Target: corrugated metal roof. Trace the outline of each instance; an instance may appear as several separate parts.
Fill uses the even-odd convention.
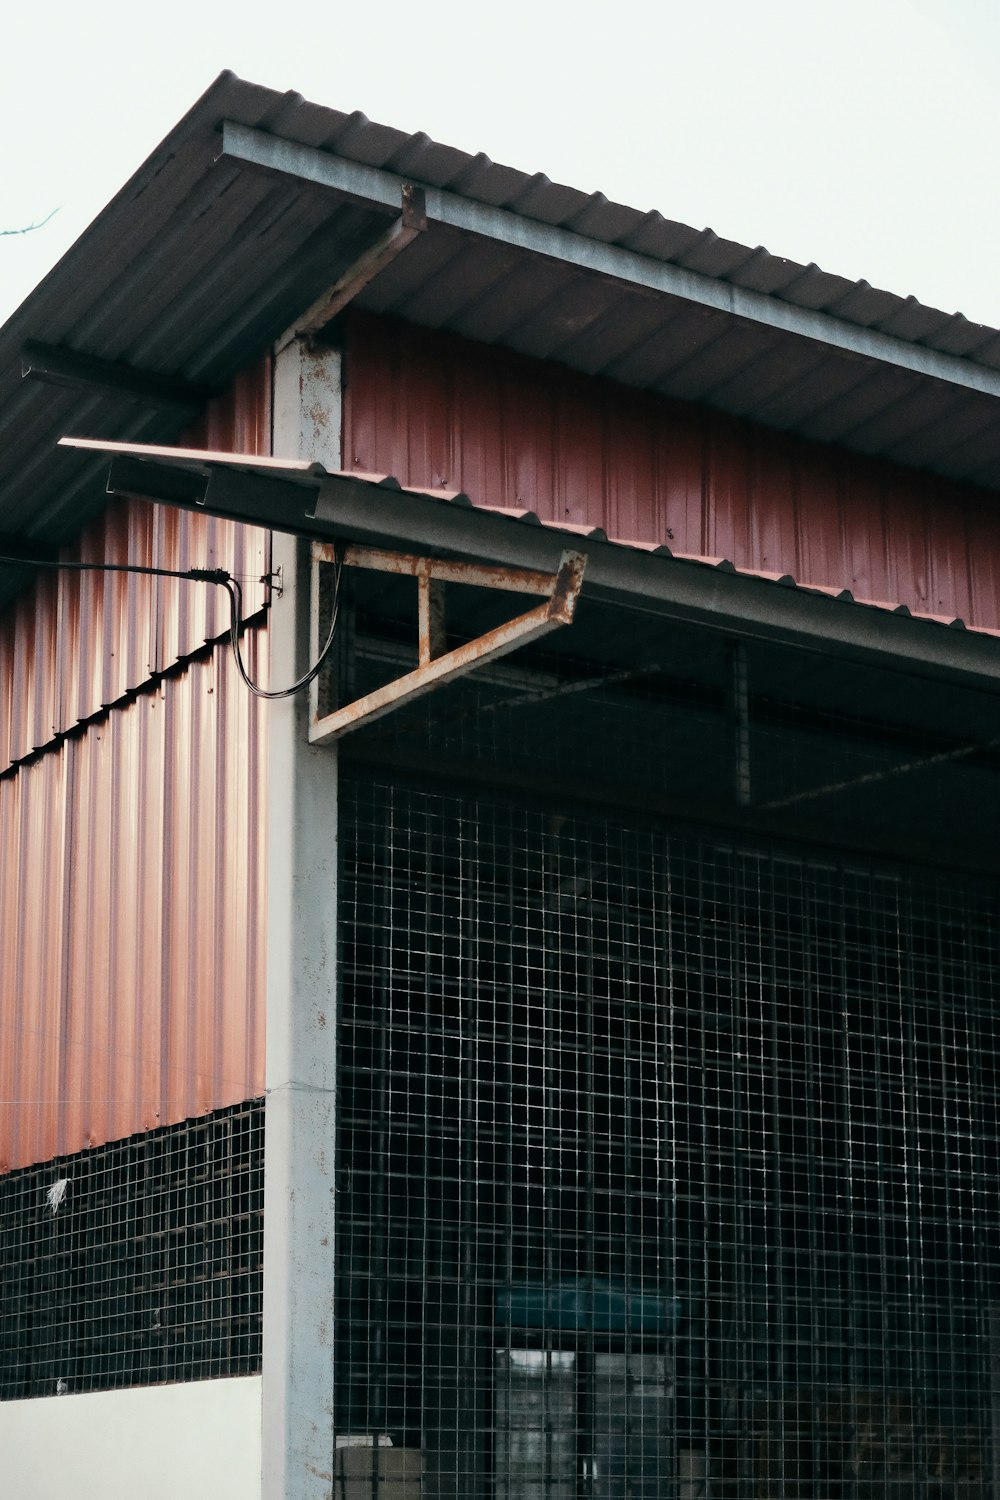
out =
[[[69,389],[21,379],[21,352],[27,342],[209,386],[220,387],[279,335],[386,227],[395,179],[419,181],[435,194],[439,218],[362,292],[361,305],[685,399],[701,401],[766,424],[1000,489],[1000,332],[843,278],[634,209],[451,148],[222,74],[0,332],[0,530],[61,542],[103,501],[95,473],[52,448],[63,431],[147,441],[172,439],[189,418],[118,391]],[[261,171],[220,148],[223,120],[254,133],[253,142],[294,148],[311,168],[331,163],[376,170],[379,191],[346,193],[307,176]]]

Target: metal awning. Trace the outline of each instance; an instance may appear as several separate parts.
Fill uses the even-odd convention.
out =
[[[586,598],[644,614],[702,625],[738,640],[763,640],[952,681],[983,685],[1000,683],[1000,641],[996,633],[931,616],[914,615],[899,605],[857,600],[847,591],[812,586],[787,576],[742,572],[725,560],[676,557],[669,549],[607,537],[603,532],[542,525],[530,512],[478,507],[464,494],[404,487],[392,477],[330,472],[316,462],[65,437],[60,446],[101,454],[109,460],[106,489],[267,527],[323,542],[346,542],[555,574],[569,538],[586,560]]]
[[[465,495],[405,488],[390,477],[329,472],[314,462],[86,441],[81,446],[108,459],[108,489],[264,525],[311,539],[316,569],[350,557],[348,656],[333,658],[312,707],[311,734],[318,741],[348,733],[347,756],[398,770],[514,784],[548,797],[604,800],[754,832],[994,870],[1000,834],[999,634],[798,583],[792,577],[743,573],[724,560],[672,556],[669,550],[540,523],[530,512],[478,508]],[[559,588],[585,574],[579,605],[562,612]],[[432,610],[435,581],[448,587],[447,630]],[[510,591],[543,596],[519,617],[510,606]],[[313,588],[317,639],[324,590]]]

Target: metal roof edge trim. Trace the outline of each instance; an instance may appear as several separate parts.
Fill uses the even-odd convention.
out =
[[[1000,371],[816,311],[625,248],[424,184],[427,220],[444,225],[660,295],[665,295],[841,351],[994,397],[1000,397]],[[389,212],[401,212],[403,186],[414,179],[371,166],[227,119],[223,124],[218,159],[224,157],[264,171],[297,178]]]

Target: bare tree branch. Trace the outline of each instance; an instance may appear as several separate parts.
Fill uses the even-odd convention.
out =
[[[0,236],[23,235],[44,227],[60,209],[57,207],[52,210],[43,220],[37,221],[22,228],[16,229],[0,229]]]

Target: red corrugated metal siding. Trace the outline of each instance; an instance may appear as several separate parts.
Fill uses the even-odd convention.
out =
[[[859,597],[903,602],[915,611],[954,616],[991,628],[1000,627],[1000,509],[986,492],[770,431],[700,407],[647,395],[519,355],[388,320],[356,315],[348,323],[344,421],[345,467],[393,474],[406,484],[463,489],[483,504],[530,507],[544,520],[601,526],[614,536],[667,543],[678,552],[729,558],[739,567],[790,573],[803,583],[848,587]]]
[[[204,1112],[255,1095],[263,1089],[264,924],[263,795],[266,714],[239,681],[229,651],[221,646],[0,781],[0,971],[5,975],[0,1013],[0,1171]],[[255,671],[264,672],[264,631],[250,629],[246,646]]]
[[[57,736],[96,714],[220,636],[228,626],[228,600],[220,588],[204,584],[131,575],[69,572],[40,575],[36,585],[19,597],[0,625],[0,771],[45,746]],[[263,530],[120,498],[82,536],[66,557],[172,568],[216,566],[228,569],[243,580],[245,616],[250,618],[265,605],[261,578],[268,569],[268,535]],[[270,364],[266,361],[240,378],[184,441],[257,454],[269,452]]]
[[[0,622],[0,879],[0,1171],[215,1109],[260,1093],[263,1087],[265,713],[239,682],[227,645],[205,647],[229,622],[221,603],[206,586],[132,576],[43,573]],[[87,559],[175,566],[218,565],[258,580],[266,568],[267,533],[135,502],[115,501],[81,539],[75,554]],[[266,362],[242,378],[187,438],[195,444],[269,453],[270,369]],[[247,632],[246,652],[258,676],[267,670],[263,620]],[[263,592],[248,586],[248,613],[261,611]]]

